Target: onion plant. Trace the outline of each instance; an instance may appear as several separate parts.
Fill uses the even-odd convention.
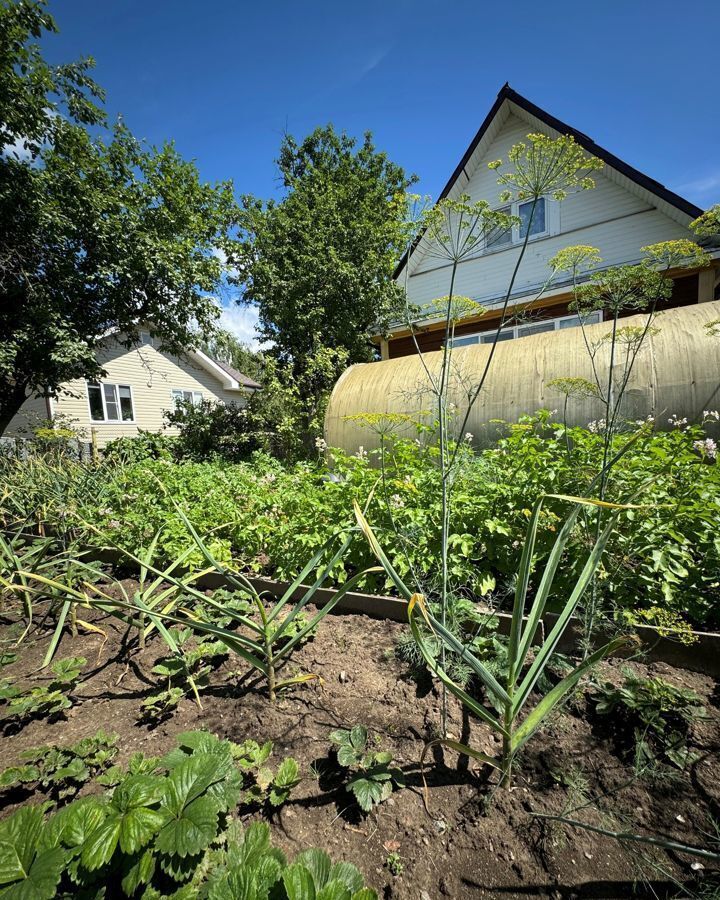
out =
[[[307,673],[280,680],[277,674],[298,645],[315,630],[319,622],[369,573],[379,571],[379,566],[364,570],[350,579],[301,627],[291,628],[301,611],[314,600],[336,565],[356,537],[357,528],[344,535],[335,535],[318,550],[278,600],[265,591],[258,591],[244,575],[227,567],[217,560],[179,505],[175,503],[175,508],[193,540],[193,550],[199,550],[208,565],[202,574],[210,572],[220,575],[231,588],[246,595],[256,615],[223,604],[199,590],[193,582],[198,578],[178,575],[179,560],[163,570],[156,567],[146,553],[141,557],[110,542],[112,547],[157,579],[146,590],[109,592],[99,585],[88,583],[75,587],[32,571],[22,573],[28,583],[37,583],[39,592],[51,590],[66,597],[68,602],[89,607],[118,618],[146,633],[154,626],[173,654],[182,654],[168,626],[175,625],[189,628],[196,634],[214,638],[248,663],[265,678],[270,700],[275,701],[279,690],[290,685],[304,683],[319,676]],[[229,618],[231,627],[223,627],[197,615],[190,606],[192,600],[201,602],[205,609],[216,610],[219,617]],[[305,579],[319,570],[311,586],[304,586]]]
[[[537,500],[531,513],[517,577],[508,647],[508,663],[506,673],[498,679],[445,625],[431,614],[424,595],[412,591],[394,569],[359,506],[355,504],[356,518],[374,553],[402,596],[408,600],[408,617],[413,636],[428,667],[447,689],[472,713],[502,738],[502,749],[499,757],[492,757],[463,744],[443,737],[426,745],[423,758],[429,747],[438,742],[500,770],[503,786],[511,786],[513,760],[524,745],[595,664],[624,645],[629,638],[617,637],[589,655],[536,703],[528,713],[526,707],[587,588],[591,583],[617,519],[618,511],[612,515],[592,547],[582,570],[554,625],[539,648],[533,648],[533,640],[546,609],[557,570],[581,508],[591,506],[622,510],[630,506],[563,495],[545,495]],[[526,613],[539,520],[543,504],[549,499],[574,505],[558,533],[528,612]],[[427,629],[439,644],[466,664],[485,689],[492,711],[449,677],[440,654],[428,645]]]
[[[71,632],[76,635],[78,625],[89,631],[99,631],[95,625],[76,618],[73,604],[62,600],[65,587],[78,577],[80,569],[89,577],[98,575],[97,569],[81,561],[82,553],[76,555],[68,550],[59,550],[55,538],[33,536],[27,532],[27,521],[15,524],[14,532],[0,532],[0,586],[19,597],[25,621],[25,628],[15,644],[20,645],[34,624],[34,608],[39,597],[31,582],[35,576],[42,576],[63,586],[60,591],[46,590],[41,598],[49,600],[51,604],[60,602],[54,633],[43,663],[43,669],[51,662],[63,631],[68,614],[71,613]]]
[[[499,175],[498,182],[503,188],[499,198],[502,203],[522,202],[529,213],[526,222],[495,209],[487,201],[471,202],[469,195],[443,199],[422,214],[418,223],[419,229],[408,245],[405,258],[406,296],[409,276],[409,256],[417,246],[425,259],[439,259],[449,275],[448,294],[419,309],[407,303],[407,322],[424,373],[423,388],[429,396],[437,418],[439,451],[441,519],[440,524],[440,622],[445,629],[451,589],[448,563],[452,513],[452,491],[472,409],[485,388],[502,330],[509,323],[512,296],[531,235],[533,222],[540,203],[565,200],[569,193],[593,188],[595,183],[591,175],[603,165],[599,159],[587,156],[570,135],[552,139],[542,134],[528,134],[526,142],[517,143],[509,151],[508,159],[513,168]],[[461,264],[473,258],[513,228],[519,228],[523,236],[502,302],[493,308],[494,319],[488,353],[480,372],[470,371],[454,358],[453,347],[457,323],[470,316],[477,320],[488,312],[475,301],[458,296],[456,282]],[[444,338],[439,361],[425,357],[416,336],[423,319],[438,318],[444,321]],[[556,274],[554,269],[535,295],[526,299],[528,308],[542,297]],[[446,733],[447,691],[442,687],[441,732]],[[464,409],[456,416],[452,396],[460,398]],[[492,170],[503,168],[502,160],[488,163]],[[441,642],[441,661],[445,662],[446,645]]]

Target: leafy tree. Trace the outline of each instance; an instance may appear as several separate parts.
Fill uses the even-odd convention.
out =
[[[220,328],[206,347],[215,358],[223,360],[261,384],[262,391],[253,393],[248,399],[242,417],[229,413],[225,416],[217,410],[206,418],[214,420],[214,428],[225,434],[223,455],[227,458],[246,458],[255,450],[263,450],[285,460],[294,460],[305,455],[298,423],[301,419],[300,393],[290,370],[266,351],[254,351],[240,341],[232,333]],[[179,411],[171,423],[180,426],[184,448],[196,431],[205,429],[204,419],[199,408]],[[217,446],[209,445],[210,453],[192,453],[197,458],[206,458],[217,453]],[[237,450],[228,455],[227,449],[237,446]],[[237,425],[238,433],[232,434]]]
[[[328,126],[318,128],[300,143],[289,135],[282,141],[278,163],[285,195],[280,200],[264,202],[251,197],[244,198],[243,239],[237,262],[243,291],[242,302],[258,305],[260,335],[273,344],[270,352],[281,364],[280,375],[286,385],[293,381],[299,394],[306,444],[321,429],[324,405],[330,386],[348,364],[371,360],[374,352],[369,337],[384,328],[401,307],[401,292],[391,278],[395,263],[405,244],[405,191],[414,180],[376,149],[368,132],[359,147],[355,139]]]
[[[0,0],[0,217],[0,434],[28,396],[53,394],[65,381],[80,377],[94,378],[103,374],[95,353],[106,332],[116,328],[127,347],[137,343],[140,324],[149,323],[164,348],[177,353],[197,343],[199,332],[211,330],[218,312],[215,302],[207,295],[216,288],[224,267],[212,250],[226,247],[238,211],[229,182],[214,186],[201,182],[195,164],[183,160],[171,143],[152,149],[137,141],[122,122],[98,138],[89,132],[104,126],[103,92],[88,76],[94,62],[88,58],[67,66],[52,67],[43,58],[37,41],[44,33],[58,30],[43,0]]]

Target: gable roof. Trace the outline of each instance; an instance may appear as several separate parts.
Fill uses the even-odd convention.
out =
[[[188,354],[205,369],[221,381],[227,390],[241,390],[246,389],[254,391],[263,388],[260,384],[226,363],[220,361],[201,350],[193,350]]]
[[[230,376],[236,380],[243,386],[256,390],[262,388],[261,384],[255,381],[221,360],[212,358],[217,365]]]
[[[506,83],[501,89],[493,105],[438,198],[438,202],[451,195],[458,182],[464,176],[467,184],[471,177],[467,170],[484,138],[492,132],[496,119],[502,116],[503,121],[510,113],[519,112],[523,119],[537,122],[560,134],[572,136],[577,143],[590,154],[599,158],[616,173],[617,181],[628,182],[641,192],[652,195],[673,218],[681,218],[687,225],[686,219],[694,219],[702,214],[703,210],[628,164],[596,143],[589,137],[553,116],[515,91]],[[416,238],[411,247],[404,253],[395,269],[393,277],[398,277],[422,238],[422,232]]]

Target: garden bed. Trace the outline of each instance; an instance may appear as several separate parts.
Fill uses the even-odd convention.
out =
[[[579,695],[524,750],[512,791],[496,789],[491,770],[439,749],[427,766],[430,815],[424,810],[419,760],[425,741],[434,734],[439,718],[440,695],[429,681],[414,681],[393,654],[393,642],[404,626],[351,613],[324,619],[317,635],[294,654],[291,667],[321,674],[324,682],[288,691],[274,707],[250,675],[237,677],[238,660],[231,658],[214,671],[202,695],[203,711],[186,698],[171,717],[155,727],[138,724],[140,703],[158,684],[150,670],[166,648],[155,639],[143,650],[124,650],[116,620],[94,620],[109,636],[105,644],[97,633],[63,638],[58,655],[88,658],[75,705],[59,720],[5,725],[0,762],[5,767],[16,763],[20,751],[47,743],[68,744],[102,729],[119,734],[120,764],[138,750],[154,755],[171,750],[178,733],[200,727],[237,742],[250,738],[274,741],[274,760],[290,754],[300,763],[303,779],[286,804],[268,818],[275,843],[291,855],[310,846],[324,847],[333,858],[354,862],[381,897],[405,898],[524,897],[628,897],[638,879],[651,882],[656,896],[684,896],[676,884],[699,885],[699,875],[709,878],[712,866],[692,871],[693,858],[636,845],[629,850],[611,838],[541,823],[530,812],[561,813],[581,791],[595,798],[619,790],[601,805],[631,829],[644,834],[664,833],[683,843],[707,846],[713,818],[720,818],[720,709],[713,679],[658,663],[647,665],[614,661],[601,666],[601,676],[618,681],[622,665],[640,674],[659,673],[674,685],[692,689],[703,698],[709,717],[692,725],[691,745],[701,756],[684,772],[660,768],[651,777],[633,778],[632,766],[622,757],[606,718],[595,717],[586,695]],[[365,723],[404,771],[407,784],[365,817],[339,781],[328,735],[335,728]],[[491,755],[496,747],[488,730],[477,722],[464,723],[458,705],[451,698],[449,731]],[[45,639],[23,645],[18,660],[2,670],[4,675],[22,680],[37,672],[48,644]],[[14,789],[0,795],[3,816],[27,801],[38,802],[44,798]],[[404,871],[394,876],[384,864],[391,853],[399,853]],[[606,827],[594,811],[577,816]],[[650,896],[650,887],[639,885],[640,895]]]

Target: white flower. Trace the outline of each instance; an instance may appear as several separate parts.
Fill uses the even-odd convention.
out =
[[[315,444],[316,448],[320,453],[324,453],[327,449],[328,446],[325,440],[321,437],[316,437]]]
[[[686,425],[688,421],[686,417],[684,418],[679,418],[676,414],[672,414],[674,415],[668,419],[668,423],[673,427],[680,428],[685,425]]]
[[[468,432],[467,432],[464,437],[465,441],[470,442],[474,439],[474,435],[472,433]]]
[[[404,502],[402,496],[395,494],[390,497],[390,502],[393,507],[399,508],[404,506]]]
[[[367,453],[362,445],[360,445],[355,455],[359,459],[363,459],[367,458]]]
[[[720,421],[720,411],[716,410],[703,410],[703,423],[711,420]]]
[[[587,427],[590,432],[594,434],[598,434],[604,432],[607,424],[605,419],[600,419],[589,422]]]
[[[717,456],[717,443],[711,438],[707,438],[704,440],[699,440],[694,442],[693,446],[702,456],[712,460],[715,460]]]

